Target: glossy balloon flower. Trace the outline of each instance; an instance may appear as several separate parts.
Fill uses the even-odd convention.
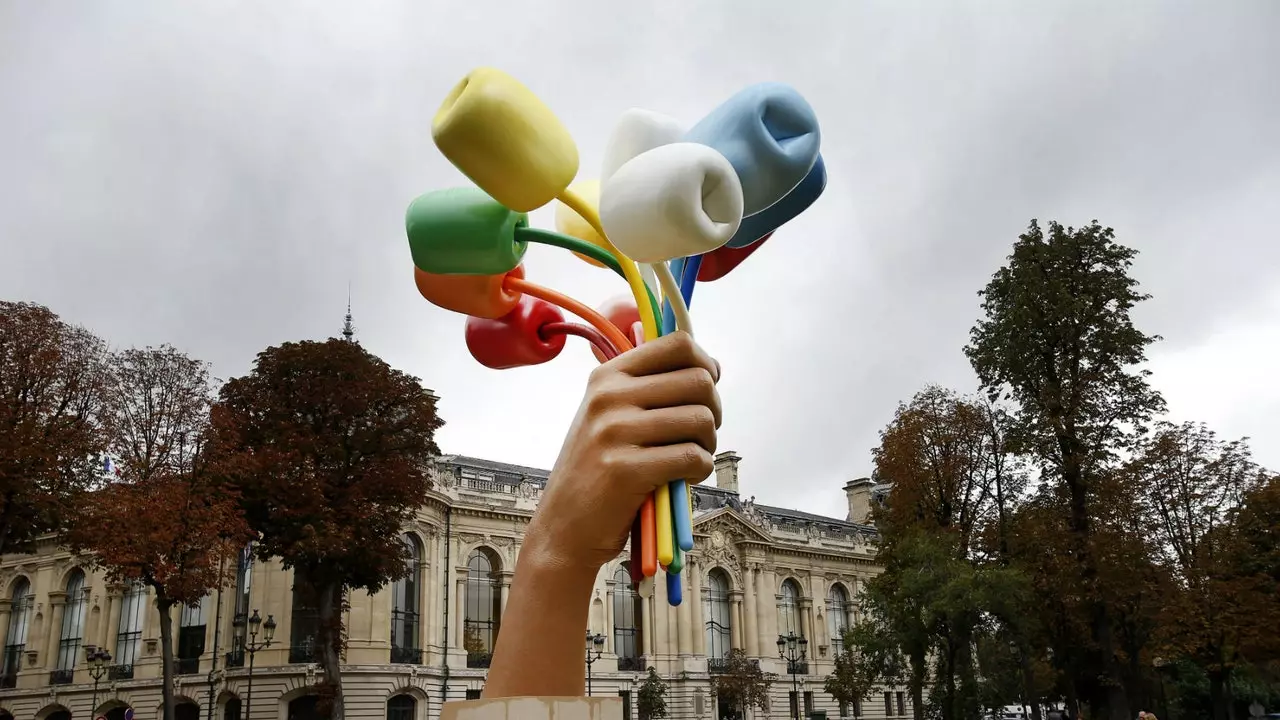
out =
[[[555,208],[555,227],[558,232],[601,247],[605,246],[604,241],[585,219],[562,202],[557,202]],[[599,180],[587,180],[572,183],[568,188],[590,206],[598,211],[600,184]],[[574,252],[577,257],[597,267],[606,267],[601,263],[590,257]]]
[[[607,180],[623,165],[640,154],[660,146],[680,142],[685,130],[676,119],[658,113],[632,107],[623,113],[615,125],[606,146],[601,174],[602,180]]]
[[[622,295],[611,298],[598,308],[598,312],[622,332],[625,336],[630,337],[635,324],[641,322],[639,312],[633,298],[629,295]],[[593,347],[593,351],[598,361],[605,362],[605,356]]]
[[[476,188],[455,188],[423,194],[411,203],[406,214],[406,229],[414,264],[423,271],[436,274],[503,275],[519,265],[527,247],[527,243],[517,238],[517,229],[528,225],[527,214],[514,212]]]
[[[824,163],[820,155],[804,179],[781,200],[768,208],[754,215],[745,218],[732,239],[726,244],[730,248],[741,248],[751,245],[796,217],[813,204],[824,191],[827,179]]]
[[[697,278],[698,282],[709,282],[717,280],[725,276],[743,262],[769,239],[773,233],[769,233],[756,242],[741,248],[735,248],[729,245],[724,246],[703,256]]]
[[[576,176],[579,164],[578,150],[570,134],[551,110],[530,90],[510,75],[492,68],[480,68],[471,72],[453,88],[435,115],[432,126],[433,139],[440,150],[455,166],[500,203],[518,212],[528,212],[543,206],[560,194]]]
[[[561,311],[551,304],[525,294],[509,313],[497,319],[468,317],[465,328],[465,338],[467,346],[474,358],[487,367],[495,369],[504,369],[541,364],[554,359],[564,348],[566,337],[562,334],[554,334],[544,340],[539,330],[546,324],[565,322]]]
[[[739,176],[743,191],[745,215],[749,216],[762,211],[780,200],[808,174],[817,159],[820,146],[820,131],[815,113],[809,103],[792,87],[779,83],[763,83],[748,87],[733,96],[690,129],[683,139],[687,142],[701,143],[714,148],[726,157]]]
[[[639,262],[658,263],[677,257],[706,253],[726,243],[737,230],[742,219],[742,195],[737,176],[725,158],[710,147],[692,143],[677,143],[659,147],[641,154],[624,165],[604,184],[601,194],[601,219],[606,233],[619,250]]]
[[[445,275],[428,273],[418,268],[414,268],[415,283],[422,297],[439,307],[466,315],[489,319],[499,318],[509,313],[519,301],[521,295],[504,288],[505,277],[512,276],[524,279],[524,266],[518,266],[508,273],[500,275]]]

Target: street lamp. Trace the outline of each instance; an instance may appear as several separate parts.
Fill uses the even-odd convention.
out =
[[[254,659],[257,652],[270,646],[273,642],[274,635],[277,625],[271,614],[264,622],[261,618],[258,610],[254,609],[252,615],[246,620],[242,613],[237,615],[233,620],[233,634],[239,641],[240,647],[249,654],[249,666],[247,688],[244,705],[245,709],[244,717],[250,717],[251,706]],[[260,643],[257,639],[260,631],[264,639]],[[248,636],[245,635],[247,624]]]
[[[111,662],[111,655],[104,649],[86,645],[86,659],[89,665],[88,672],[94,680],[94,686],[90,711],[91,716],[96,715],[96,698],[101,678],[109,672],[114,666]]]
[[[805,661],[808,641],[802,636],[797,636],[791,631],[785,636],[779,636],[777,642],[780,657],[788,662],[788,670],[792,677],[793,683],[793,719],[799,720],[800,712],[800,698],[798,680],[799,663]]]
[[[605,637],[600,634],[593,634],[588,630],[585,637],[585,647],[587,671],[587,691],[588,697],[591,696],[592,682],[592,664],[601,657],[605,641]]]

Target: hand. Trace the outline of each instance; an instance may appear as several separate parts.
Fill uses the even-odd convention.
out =
[[[594,577],[600,567],[621,553],[635,515],[646,496],[661,485],[681,478],[694,485],[711,475],[721,411],[717,388],[721,368],[686,333],[678,332],[640,346],[593,370],[582,404],[563,445],[529,529],[522,554],[536,553],[538,565],[577,570]]]

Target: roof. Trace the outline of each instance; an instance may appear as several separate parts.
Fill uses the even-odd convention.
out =
[[[460,455],[444,455],[439,458],[439,462],[450,465],[461,467],[473,468],[493,473],[495,481],[517,484],[523,480],[533,481],[538,484],[544,484],[550,475],[548,470]]]

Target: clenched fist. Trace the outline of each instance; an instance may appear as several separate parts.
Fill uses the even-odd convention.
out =
[[[616,557],[623,547],[633,519],[646,496],[662,485],[681,478],[696,484],[711,475],[721,412],[717,386],[720,368],[686,333],[679,332],[642,345],[597,368],[592,374],[580,409],[568,433],[526,537],[523,553],[536,553],[541,564],[579,569],[593,578],[600,566]]]

